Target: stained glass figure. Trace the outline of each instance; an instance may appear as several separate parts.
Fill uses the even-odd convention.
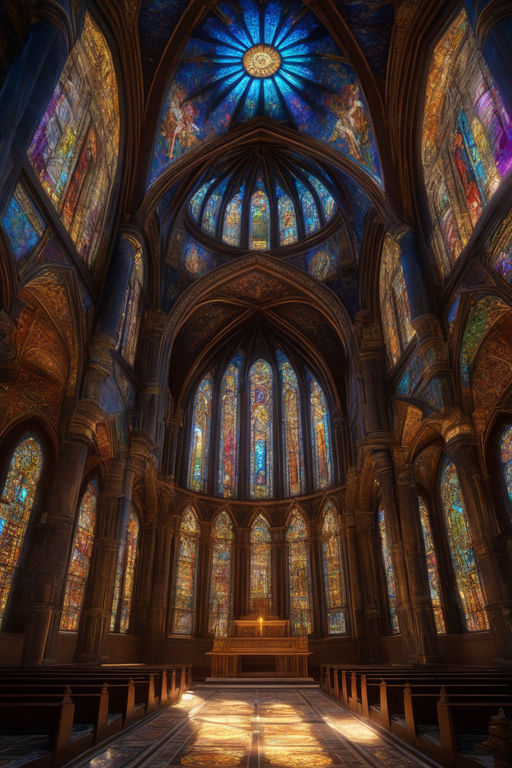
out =
[[[22,185],[18,182],[3,218],[2,222],[9,240],[16,261],[22,259],[30,253],[40,241],[45,229],[45,223],[35,205]]]
[[[190,207],[191,213],[196,222],[200,224],[200,219],[203,202],[207,192],[212,184],[214,180],[211,180],[206,183],[202,185],[199,189],[193,196],[190,201]]]
[[[60,630],[71,631],[77,631],[84,599],[93,547],[96,522],[96,515],[98,496],[98,482],[94,478],[87,486],[81,501],[72,545],[71,558],[68,571],[60,625]]]
[[[504,428],[501,433],[499,445],[500,450],[499,455],[501,470],[508,496],[509,501],[512,503],[512,425],[508,424]]]
[[[138,517],[133,508],[131,508],[123,540],[119,549],[110,630],[113,632],[128,633],[130,622],[138,552],[139,536],[140,527]]]
[[[308,374],[309,387],[313,460],[313,473],[315,490],[327,488],[332,484],[332,456],[328,405],[322,389],[314,377]]]
[[[389,362],[393,366],[415,334],[411,322],[411,314],[401,259],[399,244],[387,235],[384,242],[381,261],[379,288],[383,330]]]
[[[218,218],[223,195],[226,184],[225,181],[218,184],[209,197],[204,208],[202,226],[207,233],[213,236],[216,232]]]
[[[263,191],[257,189],[252,196],[251,200],[249,230],[249,248],[256,250],[263,250],[269,248],[270,230],[270,217],[268,197]]]
[[[259,359],[251,367],[249,371],[250,440],[250,495],[254,498],[266,498],[272,496],[273,486],[273,380],[271,367],[265,360]]]
[[[286,538],[288,545],[289,600],[290,624],[291,633],[295,635],[306,635],[312,632],[311,585],[308,536],[304,517],[298,509],[294,509],[291,514],[287,525]]]
[[[391,550],[388,535],[384,508],[381,506],[378,513],[378,524],[385,575],[386,581],[389,610],[392,633],[395,634],[399,633],[399,627],[398,618],[396,610],[397,602],[397,597],[395,577]]]
[[[223,241],[229,245],[236,247],[240,246],[240,235],[242,208],[243,194],[238,192],[231,200],[226,207],[223,226],[222,237]]]
[[[428,197],[433,223],[433,246],[439,270],[443,276],[447,274],[467,243],[488,202],[512,166],[512,121],[505,108],[476,42],[467,14],[463,10],[443,35],[434,50],[428,76],[424,112],[422,146],[423,165]]]
[[[278,193],[278,211],[279,221],[280,245],[287,245],[297,241],[297,226],[295,210],[292,200],[288,196],[281,192],[281,194]]]
[[[133,366],[135,355],[138,335],[140,314],[139,307],[143,286],[143,258],[141,249],[139,244],[136,244],[136,248],[133,255],[133,262],[125,297],[122,316],[118,332],[116,348],[129,364]]]
[[[490,627],[485,609],[485,602],[480,577],[473,550],[466,512],[455,465],[446,458],[444,462],[441,478],[441,498],[453,568],[461,606],[466,626],[469,631],[485,630]]]
[[[208,463],[210,439],[211,412],[212,402],[212,385],[211,376],[206,376],[197,388],[194,400],[190,446],[189,467],[189,488],[194,491],[205,492],[207,488],[208,474]]]
[[[235,497],[237,493],[238,479],[239,406],[239,380],[242,355],[238,354],[229,365],[222,379],[220,394],[220,426],[219,449],[219,468],[218,473],[219,495],[226,497]]]
[[[423,542],[426,558],[429,587],[436,628],[437,632],[441,634],[446,632],[442,607],[441,603],[439,574],[433,536],[432,535],[428,508],[424,499],[419,495],[418,500],[419,511]]]
[[[337,512],[333,503],[328,501],[323,509],[321,533],[322,563],[328,634],[342,634],[347,631],[346,612],[346,592],[339,524]]]
[[[271,534],[269,525],[266,519],[260,514],[255,519],[250,529],[250,611],[257,610],[260,605],[265,604],[269,607],[272,597],[271,556]]]
[[[192,507],[187,507],[183,514],[180,529],[177,550],[177,557],[176,576],[172,614],[171,633],[176,634],[192,635],[194,628],[196,601],[197,559],[200,527],[196,516]]]
[[[212,532],[212,547],[210,575],[209,622],[209,632],[215,636],[226,636],[228,632],[228,626],[231,610],[231,579],[233,536],[233,524],[228,514],[224,510],[215,519]]]
[[[80,255],[90,265],[93,260],[108,216],[118,161],[120,124],[118,95],[115,71],[111,54],[105,38],[87,12],[81,35],[68,58],[49,104],[28,150],[28,156],[35,174],[58,213],[64,226],[73,240]]]
[[[34,435],[25,434],[18,442],[12,456],[0,501],[0,628],[2,624],[11,587],[13,583],[24,539],[34,502],[35,495],[43,464],[43,456],[40,443]]]
[[[282,399],[282,426],[284,438],[284,461],[286,489],[287,496],[295,496],[304,492],[304,468],[302,431],[300,410],[300,399],[298,381],[294,370],[289,361],[280,350],[277,350],[277,357],[281,381]]]

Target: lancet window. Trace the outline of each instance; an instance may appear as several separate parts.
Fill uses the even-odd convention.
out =
[[[512,424],[508,424],[503,429],[500,436],[499,447],[499,458],[502,475],[506,490],[509,510],[512,509],[511,504],[512,506]]]
[[[422,535],[427,567],[428,581],[436,629],[438,633],[442,633],[446,632],[441,600],[440,583],[438,566],[434,542],[430,522],[429,510],[423,497],[419,496],[418,502]]]
[[[215,636],[223,636],[227,635],[231,611],[232,579],[233,524],[227,512],[223,511],[215,519],[212,531],[212,547],[210,573],[209,627],[209,632]]]
[[[471,540],[471,536],[464,502],[455,465],[446,458],[443,467],[441,477],[441,501],[447,533],[453,569],[463,616],[467,630],[472,631],[485,630],[490,627],[485,609],[485,601],[479,573]]]
[[[36,492],[43,465],[43,454],[41,446],[36,436],[32,434],[25,434],[18,442],[13,453],[0,500],[0,628],[2,625],[10,592],[13,584],[34,502]]]
[[[250,607],[251,611],[261,610],[263,605],[269,613],[272,597],[271,545],[271,536],[269,524],[261,514],[255,518],[250,530]]]
[[[208,464],[210,441],[212,396],[212,382],[209,375],[199,384],[195,395],[192,421],[190,458],[189,465],[189,487],[196,491],[206,491],[208,478]]]
[[[123,539],[119,550],[114,593],[113,608],[111,618],[111,632],[128,633],[130,623],[138,553],[140,527],[138,517],[133,508],[130,511]]]
[[[72,545],[71,558],[68,570],[60,626],[60,630],[77,631],[85,594],[93,547],[96,524],[96,516],[98,496],[98,485],[97,480],[93,478],[88,484],[80,502],[79,512]]]
[[[381,261],[379,287],[383,331],[386,348],[390,365],[394,365],[413,337],[414,331],[411,322],[411,313],[400,254],[400,245],[387,234],[384,242]]]
[[[183,514],[178,539],[174,596],[172,608],[172,614],[171,633],[176,634],[189,635],[193,634],[195,621],[197,589],[197,560],[200,530],[199,523],[192,507],[187,507]]]
[[[295,508],[291,514],[287,525],[286,538],[288,545],[289,600],[290,628],[293,635],[306,635],[312,632],[311,589],[310,554],[307,530],[303,514]]]
[[[325,506],[322,514],[321,537],[322,565],[328,634],[344,634],[347,630],[346,590],[338,515],[334,504],[329,501]]]
[[[397,613],[396,609],[397,605],[397,598],[396,581],[393,563],[385,511],[382,505],[378,512],[378,525],[380,540],[383,563],[386,581],[387,592],[391,629],[393,634],[400,633]]]

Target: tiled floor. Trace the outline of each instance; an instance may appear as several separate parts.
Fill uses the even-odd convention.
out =
[[[149,722],[121,735],[87,761],[77,761],[74,765],[83,768],[292,768],[385,768],[409,768],[420,765],[403,750],[388,743],[351,714],[341,708],[318,689],[246,689],[198,688],[184,696],[180,704],[159,714]]]

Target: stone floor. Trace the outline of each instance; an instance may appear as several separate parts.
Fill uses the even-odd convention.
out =
[[[179,704],[162,712],[149,721],[122,734],[90,758],[75,761],[73,768],[222,768],[342,768],[406,768],[424,765],[405,750],[385,740],[350,713],[339,706],[318,689],[212,688],[198,688],[187,693]]]

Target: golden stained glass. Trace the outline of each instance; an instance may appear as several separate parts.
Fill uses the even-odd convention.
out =
[[[264,78],[269,77],[276,73],[281,64],[281,57],[277,49],[270,45],[266,44],[257,44],[246,51],[243,57],[243,65],[247,73],[253,77],[260,78]]]

